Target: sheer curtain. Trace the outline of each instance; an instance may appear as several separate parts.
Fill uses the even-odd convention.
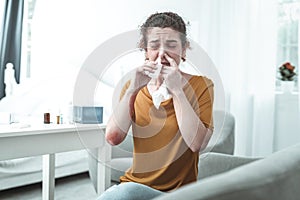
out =
[[[227,96],[226,108],[236,117],[236,149],[235,153],[239,155],[260,156],[264,156],[273,152],[274,122],[275,75],[276,73],[276,53],[277,31],[276,22],[277,12],[276,1],[270,0],[251,0],[245,1],[233,0],[223,1],[213,0],[211,1],[202,1],[203,4],[199,12],[203,16],[200,22],[200,42],[214,61],[222,78]]]

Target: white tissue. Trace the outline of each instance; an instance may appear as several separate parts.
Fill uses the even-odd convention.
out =
[[[163,101],[172,97],[171,94],[169,94],[168,90],[164,81],[163,81],[162,85],[155,91],[151,93],[152,98],[154,106],[158,109],[162,101]],[[158,63],[156,66],[157,68],[154,73],[150,73],[147,75],[153,79],[157,79],[159,75],[162,68],[161,59],[161,57],[163,53],[163,51],[161,51],[160,50],[159,55],[156,61]]]
[[[167,88],[165,82],[163,82],[161,86],[155,91],[151,94],[154,106],[157,108],[155,109],[159,109],[159,107],[162,101],[166,100],[172,97],[171,93],[170,95]]]

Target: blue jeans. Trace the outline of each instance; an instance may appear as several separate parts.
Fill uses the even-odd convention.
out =
[[[109,188],[102,194],[100,196],[97,200],[144,200],[142,199],[148,200],[163,194],[163,192],[154,189],[145,185],[137,183],[131,182],[127,182],[117,185],[115,185]]]

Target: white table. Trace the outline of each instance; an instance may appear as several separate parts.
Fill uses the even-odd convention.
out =
[[[97,184],[96,189],[98,194],[104,191],[110,184],[110,169],[105,163],[109,162],[111,157],[111,149],[110,145],[106,143],[104,136],[105,126],[100,124],[87,125],[79,124],[42,124],[23,128],[12,125],[0,125],[0,161],[3,160],[33,156],[43,155],[43,200],[54,200],[55,172],[55,153],[71,151],[82,149],[92,149],[96,148],[98,151],[98,155],[92,155],[97,161]]]

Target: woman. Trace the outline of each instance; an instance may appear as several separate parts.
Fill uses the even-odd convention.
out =
[[[101,195],[99,199],[149,199],[166,192],[174,190],[186,184],[196,181],[198,172],[198,153],[207,145],[213,129],[212,118],[213,96],[213,82],[207,78],[200,76],[194,76],[180,71],[179,67],[181,60],[186,61],[186,50],[190,47],[186,35],[186,26],[180,15],[170,12],[152,14],[141,27],[141,36],[140,47],[145,50],[146,62],[141,66],[136,68],[134,77],[124,86],[120,100],[107,124],[106,139],[112,145],[118,145],[124,140],[131,125],[134,141],[133,163],[131,168],[120,179],[120,184],[109,189]]]

